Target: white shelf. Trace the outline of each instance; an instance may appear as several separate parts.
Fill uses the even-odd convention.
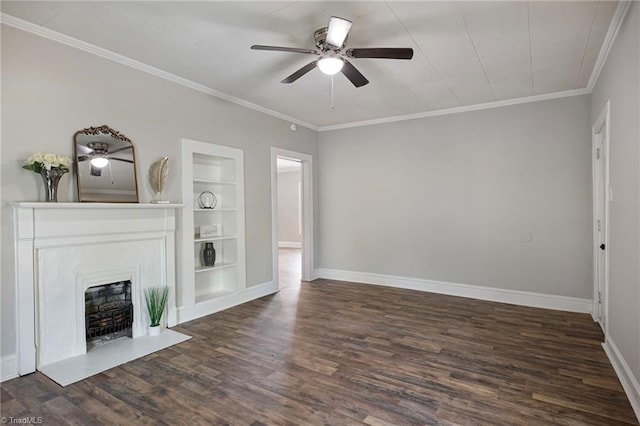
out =
[[[206,179],[194,178],[193,181],[195,183],[211,184],[222,185],[234,185],[237,183],[230,181],[224,181],[210,180]]]
[[[244,155],[241,149],[197,141],[182,139],[182,193],[183,201],[187,208],[182,216],[181,248],[185,253],[189,250],[193,250],[193,256],[183,256],[182,279],[178,289],[183,308],[200,316],[209,314],[219,310],[244,293],[246,282],[244,173]],[[200,208],[197,201],[199,194],[203,189],[214,192],[218,203],[214,209]],[[214,244],[216,251],[216,262],[214,266],[203,266],[200,260],[205,243]],[[199,236],[198,227],[216,225],[224,231],[217,236]]]
[[[196,296],[196,304],[201,303],[215,299],[231,295],[235,293],[234,291],[226,290],[217,290],[219,291],[215,291],[198,296]]]
[[[213,266],[196,266],[195,269],[195,273],[199,273],[213,270],[237,266],[237,263],[218,263]]]
[[[193,243],[206,242],[235,239],[239,238],[236,236],[223,236],[221,237],[215,237],[199,238],[195,238]]]

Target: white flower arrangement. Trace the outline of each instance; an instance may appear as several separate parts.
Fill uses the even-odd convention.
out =
[[[66,156],[50,153],[45,153],[37,152],[28,158],[23,168],[40,174],[43,169],[49,170],[56,169],[65,172],[69,172],[69,168],[72,162],[70,158]]]

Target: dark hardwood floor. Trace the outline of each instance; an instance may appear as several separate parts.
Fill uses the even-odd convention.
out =
[[[156,424],[179,425],[365,424],[374,425],[454,424],[519,425],[588,425],[637,424],[636,418],[601,347],[601,332],[590,316],[373,286],[323,280],[298,285],[293,277],[299,276],[295,250],[283,251],[281,276],[286,282],[279,293],[181,326],[176,330],[192,335],[193,339],[64,388],[36,373],[1,384],[2,417],[41,417],[44,424]]]

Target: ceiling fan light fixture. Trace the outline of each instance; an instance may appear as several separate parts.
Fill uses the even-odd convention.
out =
[[[352,22],[343,18],[332,16],[330,21],[326,38],[326,43],[337,48],[341,48],[347,36],[352,25]]]
[[[344,66],[344,62],[342,59],[335,57],[326,57],[318,60],[318,67],[324,74],[329,75],[334,75],[341,71],[342,67]]]
[[[103,157],[95,157],[90,160],[91,165],[98,168],[103,168],[108,165],[109,162],[107,158]]]

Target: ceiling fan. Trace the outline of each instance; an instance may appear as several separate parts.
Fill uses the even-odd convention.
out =
[[[352,22],[343,18],[332,16],[328,26],[315,30],[314,35],[316,49],[311,49],[258,45],[252,45],[250,49],[259,50],[289,52],[314,55],[319,56],[319,58],[302,67],[280,82],[287,84],[293,82],[317,67],[324,73],[328,75],[333,75],[340,72],[347,77],[355,87],[362,87],[370,82],[347,59],[373,58],[388,59],[403,59],[408,60],[413,57],[413,49],[409,48],[346,48],[346,41]]]
[[[133,160],[122,158],[113,157],[112,154],[132,148],[130,146],[126,146],[111,150],[108,142],[89,142],[84,145],[77,146],[84,151],[83,155],[79,155],[76,159],[80,162],[90,160],[90,176],[101,176],[102,169],[108,165],[110,160],[114,160],[134,164]]]

